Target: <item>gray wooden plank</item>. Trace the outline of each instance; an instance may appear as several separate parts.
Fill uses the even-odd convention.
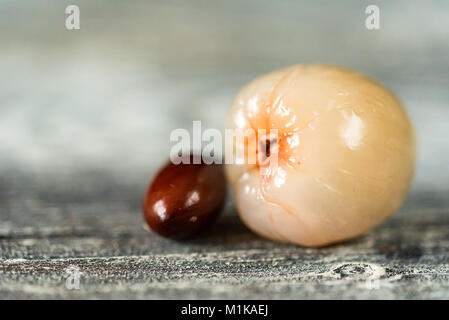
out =
[[[7,184],[1,184],[1,189],[14,194],[19,187],[22,199],[33,196],[31,204],[14,198],[3,198],[0,204],[2,208],[0,242],[0,297],[16,298],[220,298],[448,298],[449,238],[449,214],[446,193],[415,191],[398,214],[365,236],[338,245],[315,249],[277,243],[258,237],[245,228],[238,218],[230,201],[226,207],[224,215],[210,231],[186,243],[164,239],[144,229],[140,209],[141,188],[137,184],[130,188],[120,180],[114,180],[106,173],[49,176],[11,173]],[[71,291],[65,287],[66,269],[71,265],[79,266],[81,272],[80,289]],[[82,190],[82,185],[90,181],[98,186],[92,190]],[[71,181],[71,187],[56,188],[62,181]],[[109,201],[97,201],[105,198],[106,187]],[[375,280],[375,288],[369,285]],[[40,189],[45,184],[49,189]],[[49,213],[56,206],[56,212]]]
[[[18,298],[187,298],[195,299],[202,298],[347,298],[448,298],[449,274],[449,227],[448,212],[428,212],[426,217],[400,215],[367,235],[347,243],[319,249],[302,248],[297,246],[276,244],[256,237],[248,231],[234,232],[240,228],[236,219],[229,220],[235,225],[223,234],[216,235],[223,222],[219,223],[213,232],[192,242],[175,245],[152,234],[130,237],[134,240],[121,243],[118,238],[106,239],[99,236],[74,240],[69,238],[62,242],[50,239],[16,239],[7,241],[6,252],[11,252],[11,246],[24,253],[22,258],[1,259],[0,264],[0,286],[3,297]],[[81,270],[80,289],[71,291],[65,289],[66,267],[76,264]],[[45,255],[39,256],[31,251],[41,248]],[[81,253],[72,247],[78,243]],[[375,281],[376,287],[372,287],[370,281]],[[156,246],[150,244],[157,239]],[[6,241],[2,240],[2,251]]]

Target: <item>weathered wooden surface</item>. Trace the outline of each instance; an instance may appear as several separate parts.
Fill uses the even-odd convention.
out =
[[[0,277],[0,298],[290,298],[379,298],[449,298],[449,147],[447,143],[449,111],[449,58],[449,6],[447,1],[428,1],[408,7],[401,2],[381,1],[381,30],[372,32],[364,27],[364,8],[372,2],[330,1],[287,1],[277,5],[270,1],[177,1],[94,2],[78,1],[81,11],[81,31],[69,32],[64,27],[66,3],[51,1],[15,1],[0,3]],[[170,130],[180,127],[191,128],[191,120],[202,119],[204,127],[223,127],[222,119],[227,106],[239,87],[256,75],[295,63],[316,61],[346,65],[367,73],[390,86],[405,103],[415,124],[419,144],[417,174],[411,195],[398,214],[365,236],[343,244],[319,249],[309,249],[260,239],[241,224],[230,199],[222,218],[208,233],[189,242],[176,242],[162,239],[144,229],[140,208],[146,185],[160,163],[168,157]],[[65,283],[69,265],[79,266],[81,273],[79,290],[67,290]]]
[[[175,242],[160,238],[144,229],[139,208],[143,186],[128,186],[99,172],[90,172],[74,176],[30,175],[19,177],[13,175],[1,181],[2,194],[17,195],[14,199],[2,197],[2,226],[0,233],[0,296],[4,298],[276,298],[449,298],[449,218],[447,194],[417,192],[412,195],[402,212],[364,237],[340,245],[317,249],[311,249],[279,244],[259,238],[246,229],[236,216],[231,204],[227,208],[226,213],[209,233],[188,242]],[[65,288],[66,270],[71,265],[79,266],[81,272],[80,289],[71,291]]]

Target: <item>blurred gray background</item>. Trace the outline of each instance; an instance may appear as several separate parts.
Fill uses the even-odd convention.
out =
[[[177,127],[191,128],[191,120],[200,119],[206,126],[223,128],[222,119],[231,100],[241,86],[260,74],[299,63],[329,63],[350,67],[375,78],[391,88],[405,104],[415,124],[419,145],[419,156],[416,187],[431,188],[437,186],[449,189],[449,127],[449,3],[445,1],[422,1],[411,4],[401,1],[375,1],[380,9],[380,30],[371,31],[365,28],[365,9],[372,1],[284,1],[280,3],[253,1],[2,1],[0,8],[0,69],[3,75],[0,81],[0,143],[1,165],[12,164],[14,168],[75,170],[89,168],[147,172],[151,165],[165,160],[168,156],[170,131]],[[70,4],[78,4],[81,12],[81,30],[69,31],[65,29],[65,7]]]
[[[29,280],[9,274],[0,281],[0,291],[11,297],[65,297],[67,293],[52,276],[32,267],[44,261],[56,269],[60,278],[67,263],[61,259],[147,255],[156,257],[148,265],[154,268],[165,265],[157,257],[162,251],[176,253],[218,252],[241,249],[263,250],[276,245],[258,238],[239,226],[236,239],[231,232],[222,234],[215,247],[187,246],[164,241],[143,231],[140,206],[145,188],[158,167],[168,158],[170,147],[169,132],[177,127],[191,128],[192,120],[203,120],[203,127],[222,127],[227,107],[240,87],[258,75],[298,63],[329,63],[353,68],[378,80],[393,90],[403,102],[413,120],[418,140],[418,157],[416,177],[411,196],[390,228],[384,229],[396,251],[404,246],[387,232],[400,233],[409,219],[415,219],[405,241],[419,246],[423,239],[412,238],[426,220],[440,226],[442,217],[448,216],[449,174],[449,1],[259,1],[21,1],[1,0],[0,5],[0,197],[0,249],[4,272],[31,272]],[[183,284],[167,282],[173,292],[162,285],[160,294],[139,289],[133,294],[128,287],[140,281],[118,278],[98,290],[95,273],[100,271],[92,266],[91,290],[84,296],[115,297],[111,292],[119,292],[117,297],[202,297],[236,297],[229,291],[209,292],[191,279],[190,287],[198,285],[199,291],[183,291]],[[356,293],[343,286],[328,294],[311,294],[288,286],[296,283],[288,278],[283,287],[267,296],[255,289],[255,297],[354,297]],[[81,15],[81,29],[69,31],[65,27],[65,7],[71,4],[79,5]],[[369,238],[360,240],[365,249],[349,258],[329,249],[338,263],[350,260],[370,259],[368,253],[378,246]],[[367,30],[365,9],[370,3],[380,7],[380,30]],[[436,235],[429,230],[427,249],[448,245],[447,233]],[[280,246],[280,255],[286,257],[306,249]],[[223,222],[231,231],[239,219],[224,218]],[[386,297],[388,293],[365,292],[367,297]],[[323,251],[316,251],[316,263],[325,269],[320,258]],[[243,280],[239,298],[249,294]],[[236,216],[231,203],[225,216]],[[396,298],[405,290],[401,287],[395,294],[389,291]],[[443,260],[444,273],[448,266]],[[260,287],[270,284],[262,281]]]

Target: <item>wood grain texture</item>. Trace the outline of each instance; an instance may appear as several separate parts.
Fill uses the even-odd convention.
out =
[[[364,27],[365,9],[372,1],[283,1],[281,5],[270,1],[115,1],[77,1],[81,11],[81,29],[73,32],[64,28],[66,2],[48,0],[37,3],[20,0],[0,3],[0,299],[32,298],[92,299],[96,298],[165,299],[241,299],[323,299],[449,299],[449,164],[448,134],[449,6],[447,1],[428,1],[407,5],[402,2],[378,1],[381,11],[381,30],[369,31]],[[416,179],[410,196],[398,214],[368,234],[349,242],[319,249],[310,249],[268,241],[255,235],[242,225],[229,198],[223,217],[207,234],[187,242],[169,241],[145,230],[141,210],[142,201],[148,182],[168,156],[170,131],[176,128],[191,128],[192,120],[202,119],[204,127],[224,128],[223,120],[227,107],[239,88],[257,75],[294,64],[317,62],[344,65],[368,74],[391,88],[404,103],[415,125],[419,144]],[[65,283],[70,265],[79,266],[81,273],[80,290],[67,290]]]
[[[130,187],[99,172],[78,173],[78,180],[63,174],[53,180],[44,174],[19,176],[13,173],[2,181],[1,188],[8,194],[22,194],[22,199],[2,199],[2,226],[0,233],[0,296],[6,298],[117,298],[168,299],[183,298],[264,299],[303,298],[310,299],[329,298],[333,299],[378,298],[382,299],[449,298],[449,201],[445,194],[419,192],[413,193],[400,213],[365,236],[343,244],[317,249],[302,248],[297,246],[277,243],[260,238],[244,227],[236,215],[231,202],[227,206],[224,215],[208,233],[185,243],[164,239],[145,230],[139,206],[143,187]],[[81,270],[80,290],[66,290],[67,268],[73,264]],[[98,186],[84,193],[81,182]],[[70,186],[70,193],[63,189],[57,190],[56,185]],[[25,200],[33,194],[33,200]],[[47,190],[39,189],[46,184]]]

